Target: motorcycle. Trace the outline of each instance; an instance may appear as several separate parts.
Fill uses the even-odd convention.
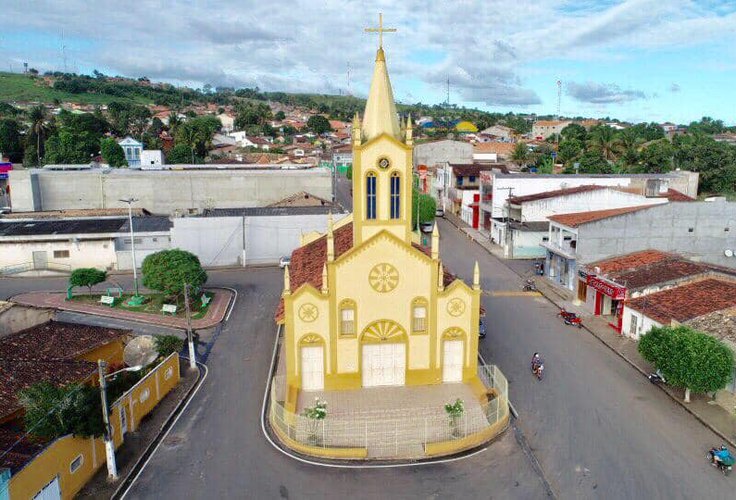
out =
[[[544,268],[543,264],[539,263],[535,263],[535,274],[542,276],[544,275]]]
[[[525,292],[536,292],[538,291],[536,286],[534,280],[530,279],[527,279],[525,284],[524,285],[522,290]]]
[[[563,307],[557,317],[561,317],[566,325],[571,325],[579,327],[577,328],[582,328],[582,321],[580,317],[576,313],[567,311]]]
[[[538,380],[542,381],[543,375],[544,366],[543,362],[539,361],[532,361],[531,366],[531,370],[533,374],[537,376]]]
[[[724,476],[728,475],[732,471],[734,463],[734,458],[729,452],[727,457],[724,461],[724,459],[715,460],[715,454],[721,450],[716,447],[712,447],[709,451],[706,457],[709,461],[711,465],[719,469]]]
[[[664,384],[667,382],[666,381],[664,377],[658,369],[656,372],[653,372],[648,375],[648,378],[650,382],[656,385],[660,384]]]

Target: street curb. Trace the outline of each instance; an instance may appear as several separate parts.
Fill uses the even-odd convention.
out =
[[[28,293],[66,293],[58,291],[43,291],[35,292],[24,292],[13,296],[7,299],[17,305],[28,307],[37,307],[43,309],[52,309],[57,311],[61,311],[115,319],[119,320],[165,327],[169,328],[182,330],[186,329],[186,325],[181,326],[163,325],[153,319],[149,320],[142,318],[128,318],[105,314],[95,311],[79,311],[56,306],[33,306],[26,304],[15,302],[14,297]],[[222,318],[217,321],[192,328],[199,330],[215,327],[227,320],[237,294],[232,288],[212,286],[207,289],[215,289],[226,290],[231,294],[224,311]]]
[[[377,460],[373,463],[365,461],[351,461],[347,463],[335,459],[321,460],[295,452],[284,445],[277,437],[272,435],[271,425],[268,416],[268,403],[270,399],[270,389],[277,364],[279,341],[281,337],[281,325],[277,325],[276,338],[266,385],[261,412],[261,429],[268,442],[278,451],[290,458],[309,465],[337,469],[382,469],[444,464],[450,463],[472,457],[486,451],[492,444],[505,435],[511,425],[512,419],[510,414],[509,421],[503,430],[487,441],[471,449],[456,454],[438,458],[420,459],[402,462],[382,461]]]
[[[736,448],[736,442],[709,423],[702,417],[664,387],[657,385],[657,387],[671,398],[675,402],[703,425],[727,442],[732,446]],[[595,338],[625,361],[637,371],[645,376],[649,376],[647,372],[643,370],[631,360],[622,353],[617,350],[585,325],[584,323],[583,328]],[[476,244],[484,250],[490,255],[494,257],[503,265],[519,277],[523,277],[521,274],[505,263],[503,259],[499,258],[467,233],[465,233]],[[558,303],[546,293],[542,290],[538,290],[547,300],[557,307],[561,307]],[[456,228],[459,232],[464,233],[460,227],[450,219],[445,218],[448,222]]]
[[[111,495],[110,499],[123,498],[127,493],[128,489],[132,486],[145,465],[173,426],[174,421],[175,421],[194,396],[203,383],[207,376],[208,370],[206,366],[198,363],[198,377],[196,382],[189,390],[185,396],[171,413],[162,426],[158,434],[149,444],[137,460],[127,475],[121,481],[119,486]],[[188,358],[180,355],[180,359],[188,360]],[[186,371],[189,368],[183,367]]]

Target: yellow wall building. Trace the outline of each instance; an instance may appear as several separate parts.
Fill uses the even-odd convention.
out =
[[[444,271],[439,252],[439,235],[435,226],[430,250],[414,244],[411,223],[412,191],[412,125],[410,117],[401,124],[397,114],[383,48],[378,48],[372,82],[362,122],[356,116],[352,125],[354,214],[335,225],[330,221],[327,233],[311,239],[293,253],[291,264],[285,271],[283,296],[276,318],[284,327],[288,393],[287,405],[293,405],[298,391],[336,390],[378,386],[435,384],[446,382],[467,382],[476,377],[480,302],[479,268],[475,264],[472,287]]]

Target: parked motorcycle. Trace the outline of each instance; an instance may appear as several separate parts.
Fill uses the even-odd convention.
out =
[[[535,282],[531,279],[527,279],[522,289],[525,292],[538,292]]]
[[[724,476],[729,474],[732,471],[735,459],[726,448],[724,445],[720,447],[714,447],[709,450],[707,458],[713,466],[719,469]]]
[[[579,327],[577,328],[582,328],[582,321],[580,317],[576,313],[567,311],[563,307],[557,317],[561,317],[566,325],[573,325]]]
[[[535,263],[535,274],[542,276],[544,275],[544,265],[541,263]]]
[[[663,384],[667,383],[664,377],[658,369],[656,372],[651,372],[648,376],[649,381],[656,385]]]

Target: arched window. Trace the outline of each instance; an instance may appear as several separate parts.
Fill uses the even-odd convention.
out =
[[[356,332],[355,327],[356,305],[354,301],[350,300],[345,300],[340,303],[339,311],[340,317],[340,335],[355,335]]]
[[[412,333],[425,333],[427,330],[427,301],[421,298],[417,298],[412,301]]]
[[[376,181],[377,181],[375,173],[369,172],[366,177],[366,219],[376,219]]]
[[[391,176],[390,181],[390,215],[391,219],[396,219],[400,218],[400,176],[398,172],[394,172]]]

